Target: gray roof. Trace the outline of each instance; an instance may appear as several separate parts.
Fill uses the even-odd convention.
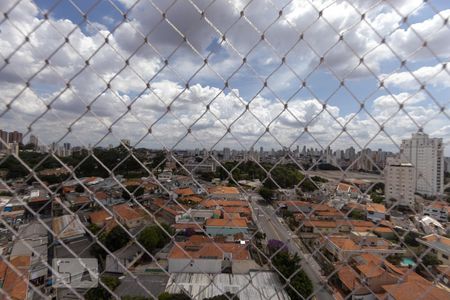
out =
[[[108,254],[106,258],[105,271],[112,273],[124,273],[125,271],[123,267],[119,264],[119,260],[123,266],[129,267],[143,255],[143,251],[140,246],[134,243],[126,245],[122,248],[117,250],[111,255]]]
[[[188,293],[194,299],[201,299],[223,294],[227,292],[238,294],[239,299],[244,300],[265,299],[278,300],[290,299],[284,290],[277,276],[274,272],[251,272],[248,274],[212,274],[184,273],[172,274],[167,284],[166,291],[170,293],[179,293],[183,291]]]
[[[168,280],[168,274],[162,273],[138,274],[134,274],[137,276],[136,280],[129,276],[121,279],[121,283],[114,291],[119,297],[128,296],[140,296],[144,297],[151,298],[151,297],[147,291],[139,285],[137,281],[139,281],[151,294],[157,298],[159,294],[165,291],[166,284]]]

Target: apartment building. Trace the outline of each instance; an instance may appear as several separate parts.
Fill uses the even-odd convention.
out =
[[[402,206],[413,206],[415,197],[414,196],[416,185],[416,180],[415,169],[412,163],[405,162],[398,158],[389,157],[386,162],[386,166],[384,170],[385,180],[385,195],[386,201],[391,204],[396,204]]]
[[[415,192],[429,196],[434,196],[443,193],[444,181],[443,182],[444,172],[444,156],[443,158],[444,149],[443,138],[430,138],[426,133],[418,132],[420,133],[413,134],[411,139],[403,140],[401,146],[401,157],[408,162],[412,163],[416,170],[415,174],[416,182]]]

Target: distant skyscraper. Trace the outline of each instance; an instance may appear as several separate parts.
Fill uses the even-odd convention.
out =
[[[345,150],[345,158],[351,161],[353,161],[354,160],[356,156],[356,152],[354,148],[352,147],[351,147]]]
[[[29,144],[31,144],[35,146],[36,148],[39,144],[38,143],[38,138],[34,135],[30,135]]]
[[[14,132],[9,132],[8,136],[9,142],[10,143],[22,143],[23,135],[23,134],[17,131],[12,131]]]
[[[414,196],[416,183],[415,182],[415,168],[411,163],[407,162],[403,162],[398,158],[389,157],[386,161],[386,166],[384,170],[385,182],[385,198],[388,203],[392,204],[396,203],[402,206],[414,206]]]
[[[70,150],[71,148],[71,143],[65,143],[63,144],[64,146],[65,151],[66,150]]]
[[[0,130],[0,138],[1,138],[3,142],[0,142],[0,149],[2,149],[2,150],[7,148],[5,144],[4,146],[4,143],[8,144],[9,140],[8,141],[8,136],[9,136],[7,131]]]
[[[443,155],[444,151],[444,146],[442,138],[430,138],[426,133],[418,132],[420,133],[413,134],[411,139],[403,140],[401,146],[401,158],[407,162],[411,162],[416,169],[415,175],[416,177],[416,185],[415,192],[422,194],[432,196],[443,193],[443,188],[444,184],[443,180],[444,172],[444,159]]]
[[[224,148],[223,151],[223,160],[225,161],[229,161],[231,158],[231,153],[230,148]]]

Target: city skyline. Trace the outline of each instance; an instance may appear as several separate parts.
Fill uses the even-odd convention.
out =
[[[189,45],[174,46],[183,40],[169,28],[152,23],[143,11],[152,16],[159,13],[142,0],[133,8],[128,1],[114,1],[119,8],[132,10],[126,15],[129,21],[114,29],[123,20],[106,5],[84,26],[76,28],[78,17],[70,3],[61,3],[58,10],[30,36],[30,50],[20,47],[15,55],[29,58],[28,68],[6,68],[0,84],[5,93],[2,100],[6,129],[27,132],[31,122],[33,133],[38,132],[42,144],[50,144],[56,140],[87,146],[102,140],[105,146],[124,138],[140,142],[145,147],[209,148],[219,141],[219,149],[241,143],[247,149],[257,140],[266,148],[287,146],[298,143],[325,146],[332,142],[338,148],[355,143],[372,148],[395,149],[392,141],[400,141],[421,129],[432,136],[443,138],[448,150],[450,131],[448,108],[449,75],[444,62],[450,50],[443,41],[450,39],[446,30],[439,30],[442,18],[450,13],[446,1],[435,1],[440,14],[418,0],[402,1],[394,7],[385,3],[369,9],[371,1],[352,3],[340,2],[324,8],[324,15],[344,34],[342,43],[338,34],[322,22],[312,22],[309,29],[307,22],[317,12],[310,4],[290,3],[279,20],[264,8],[270,3],[248,8],[241,2],[234,2],[228,7],[218,4],[205,8],[211,21],[227,28],[227,20],[239,20],[242,8],[249,17],[258,15],[262,18],[240,21],[229,30],[225,41],[208,25],[198,20],[191,3],[179,3],[169,9],[179,31],[188,34]],[[44,1],[20,3],[10,20],[28,29],[42,20],[41,11],[51,8]],[[23,35],[8,21],[0,34],[6,45],[1,50],[2,56],[8,56],[18,43],[11,37]],[[434,52],[422,49],[411,28],[402,28],[403,20],[400,14],[411,14],[408,24],[420,34],[436,29],[436,33],[425,44]],[[52,50],[61,45],[44,72],[39,72],[41,57],[35,49],[44,44]],[[276,22],[268,29],[263,43],[255,39],[260,33],[249,27],[252,21],[260,31],[270,24],[269,19]],[[67,46],[54,27],[60,26],[64,32],[74,28]],[[31,85],[19,97],[13,98],[27,83],[19,78],[26,78],[38,72]],[[363,24],[355,28],[351,25],[360,21],[359,10],[367,10],[365,17],[374,30]],[[379,44],[378,34],[388,34],[387,44],[396,51],[395,55],[383,44]],[[157,30],[148,37],[147,44],[141,45],[145,31],[154,25]],[[176,47],[177,51],[171,57],[162,73],[155,72],[166,65],[164,58]],[[112,78],[127,58],[129,67]],[[254,45],[258,46],[246,56],[245,65],[241,66],[246,52]],[[298,32],[304,30],[303,39],[298,40]],[[67,86],[67,80],[76,74],[81,71]],[[439,62],[432,61],[434,54],[439,55]],[[110,42],[106,47],[103,43],[106,35]],[[318,54],[326,54],[322,62]],[[196,77],[188,77],[199,69]],[[0,8],[7,10],[7,1]],[[316,40],[317,34],[326,38]],[[47,113],[47,103],[52,103]],[[181,72],[177,77],[174,70]],[[7,105],[14,98],[14,104]],[[208,65],[204,66],[206,56]]]

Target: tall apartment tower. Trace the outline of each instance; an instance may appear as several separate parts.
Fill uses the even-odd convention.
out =
[[[12,131],[14,132],[9,132],[8,136],[9,142],[10,143],[18,143],[16,144],[22,143],[23,135],[22,133],[17,131]]]
[[[7,131],[1,130],[0,131],[0,137],[3,141],[4,142],[0,142],[0,149],[7,149],[7,147],[4,143],[8,144],[9,142],[8,136],[9,138],[9,136]]]
[[[444,184],[443,180],[444,176],[444,159],[443,155],[444,151],[444,146],[442,138],[430,138],[426,133],[418,132],[420,133],[413,134],[411,139],[403,140],[400,149],[402,160],[412,163],[416,170],[415,174],[416,178],[416,186],[415,191],[418,193],[429,196],[433,196],[443,193],[443,188]]]
[[[30,135],[29,144],[31,144],[35,146],[36,148],[39,144],[39,142],[37,136],[33,135]]]
[[[396,203],[401,206],[408,206],[412,207],[414,204],[416,181],[415,169],[412,163],[404,162],[399,158],[389,157],[386,160],[386,165],[384,169],[385,185],[385,198],[388,203],[392,204]]]

